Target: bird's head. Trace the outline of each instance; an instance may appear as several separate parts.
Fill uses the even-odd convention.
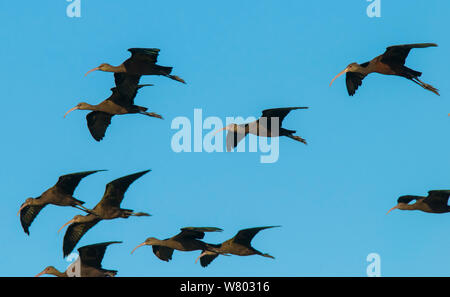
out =
[[[53,266],[50,266],[46,267],[43,271],[36,275],[34,276],[37,277],[38,277],[45,274],[55,275],[59,274],[59,271]]]
[[[414,209],[414,206],[412,206],[416,203],[411,204],[409,203],[413,200],[417,198],[413,198],[413,196],[400,196],[397,201],[397,205],[391,208],[387,213],[388,214],[393,210],[397,209],[402,210],[407,210]]]
[[[215,135],[221,131],[225,130],[231,132],[236,132],[238,129],[239,125],[233,123],[228,125],[223,128],[216,130],[213,135]]]
[[[71,224],[74,223],[80,223],[86,221],[86,217],[88,216],[79,215],[75,215],[72,219],[63,225],[58,231],[58,233],[66,226]]]
[[[348,72],[355,72],[359,69],[360,65],[357,63],[351,63],[342,71],[333,78],[330,84],[330,87],[334,81],[335,80],[342,75]]]
[[[86,76],[90,73],[94,71],[110,71],[112,67],[110,64],[106,63],[103,63],[99,65],[99,66],[92,69],[88,71],[85,75]]]
[[[152,245],[156,245],[160,242],[157,238],[151,237],[148,238],[142,243],[135,247],[131,252],[132,253],[134,253],[135,250],[140,247],[147,245],[152,246]]]
[[[349,72],[356,71],[359,69],[360,65],[358,63],[354,62],[350,64],[349,64],[346,69],[348,73]]]
[[[65,117],[71,112],[75,110],[88,110],[91,106],[91,105],[85,102],[81,102],[79,103],[74,107],[67,111],[64,116]]]

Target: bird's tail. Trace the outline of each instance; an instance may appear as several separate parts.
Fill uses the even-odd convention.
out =
[[[420,77],[422,74],[422,72],[416,71],[405,66],[404,65],[402,71],[402,75],[410,79],[413,78]]]
[[[162,75],[166,76],[170,75],[170,74],[172,71],[173,67],[169,67],[156,65],[158,68],[159,74]]]

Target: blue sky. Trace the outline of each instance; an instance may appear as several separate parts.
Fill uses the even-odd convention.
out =
[[[54,184],[60,175],[86,170],[109,169],[83,179],[74,195],[91,208],[101,199],[106,183],[121,176],[146,169],[153,170],[132,185],[126,194],[122,207],[152,213],[152,217],[103,221],[84,236],[78,246],[119,239],[125,243],[109,247],[103,263],[104,268],[120,270],[118,276],[365,276],[368,253],[380,254],[382,276],[448,276],[450,239],[448,232],[449,216],[397,211],[384,215],[402,194],[425,195],[429,189],[450,189],[448,147],[450,118],[449,87],[447,75],[450,40],[447,30],[450,4],[444,1],[382,1],[382,18],[369,18],[366,13],[367,2],[363,0],[339,1],[194,1],[81,1],[81,18],[67,18],[66,11],[67,1],[0,2],[2,73],[2,115],[1,178],[3,239],[0,243],[0,276],[33,276],[51,264],[63,271],[68,264],[62,257],[62,233],[57,235],[57,229],[79,212],[75,209],[50,206],[41,212],[30,228],[31,237],[23,232],[16,212],[27,197],[35,197]],[[274,164],[259,164],[260,153],[174,153],[169,144],[176,131],[170,129],[172,119],[179,116],[193,117],[194,108],[202,108],[204,116],[259,116],[263,109],[288,106],[310,106],[309,110],[295,110],[283,121],[286,128],[295,130],[309,142],[307,146],[287,138],[280,139],[280,159]],[[187,81],[187,86],[163,77],[143,77],[141,82],[156,85],[141,90],[135,102],[165,116],[163,121],[138,115],[115,116],[103,142],[94,142],[87,129],[84,111],[76,111],[64,119],[63,114],[80,101],[96,104],[108,97],[113,83],[112,74],[97,72],[84,77],[85,72],[103,62],[118,65],[129,56],[127,49],[133,47],[160,47],[159,65],[175,67],[173,72]],[[207,242],[220,242],[233,236],[239,229],[266,225],[283,225],[279,228],[260,232],[253,241],[254,248],[275,256],[276,260],[260,257],[221,257],[205,269],[193,263],[198,253],[175,252],[172,263],[162,262],[153,255],[150,247],[142,248],[130,256],[130,251],[148,237],[168,238],[185,226],[214,226],[223,228],[224,232],[205,236]],[[440,89],[440,98],[405,79],[374,74],[366,78],[354,97],[348,97],[343,76],[329,88],[330,80],[351,62],[365,62],[382,53],[390,45],[435,41],[440,47],[413,50],[406,63],[409,67],[423,72],[422,80]]]

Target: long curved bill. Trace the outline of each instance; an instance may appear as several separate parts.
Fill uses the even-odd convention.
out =
[[[146,245],[145,241],[144,243],[140,244],[134,248],[131,252],[132,255],[136,249],[145,245]]]
[[[73,218],[72,220],[69,221],[62,226],[58,231],[58,233],[66,226],[74,222]]]
[[[228,130],[227,129],[228,126],[225,127],[217,130],[216,130],[213,135],[214,136],[220,132],[224,130]]]
[[[348,68],[345,68],[345,69],[335,76],[332,80],[329,86],[331,86],[334,81],[335,80],[339,77],[347,72],[348,72]]]
[[[43,271],[39,273],[36,275],[34,276],[37,277],[38,277],[44,274],[45,274],[45,270],[43,270]]]
[[[17,215],[18,217],[23,208],[25,208],[27,205],[24,203],[20,208],[18,212],[17,211]]]
[[[78,106],[76,106],[72,108],[65,113],[64,118],[68,115],[66,114],[68,114],[73,111],[79,109]]]
[[[395,206],[389,210],[386,214],[387,215],[388,214],[393,210],[397,209],[398,207],[398,205]]]
[[[85,75],[85,77],[90,73],[94,71],[96,71],[100,69],[99,67],[96,67],[88,71]]]
[[[201,258],[207,254],[207,251],[204,251],[196,258],[195,263],[197,263]]]

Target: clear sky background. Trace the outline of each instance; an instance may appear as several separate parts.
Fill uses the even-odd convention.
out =
[[[57,234],[57,229],[79,212],[75,209],[50,206],[42,211],[32,225],[28,237],[23,231],[16,213],[26,197],[36,197],[55,183],[60,175],[86,170],[109,169],[83,179],[74,195],[91,208],[101,199],[106,183],[125,175],[146,169],[153,169],[130,187],[122,204],[124,208],[148,212],[154,216],[100,222],[84,236],[77,247],[106,241],[121,240],[123,244],[109,247],[103,262],[105,268],[119,270],[118,276],[366,276],[367,254],[374,252],[381,256],[382,276],[449,276],[450,216],[398,211],[385,215],[401,194],[425,195],[429,189],[450,189],[448,148],[450,144],[450,111],[448,75],[450,38],[448,33],[450,4],[445,1],[382,1],[382,18],[370,18],[365,14],[369,2],[362,0],[340,1],[146,1],[81,0],[81,18],[66,17],[67,1],[1,1],[0,6],[2,113],[0,120],[2,136],[1,153],[2,238],[0,242],[0,276],[33,276],[50,264],[63,271],[69,263],[62,258],[63,233]],[[170,129],[172,119],[179,116],[193,117],[194,108],[201,108],[204,116],[259,116],[263,109],[289,106],[310,106],[309,110],[291,112],[282,124],[307,140],[308,146],[287,138],[280,139],[280,159],[274,164],[259,164],[260,153],[174,153],[170,144],[175,131]],[[173,72],[186,80],[187,86],[163,77],[143,77],[140,82],[156,84],[141,90],[134,102],[164,116],[164,121],[139,115],[115,116],[104,140],[99,143],[93,140],[86,126],[86,111],[75,111],[64,119],[63,114],[82,100],[96,105],[109,96],[114,83],[112,74],[96,72],[84,77],[85,72],[103,62],[118,65],[130,56],[127,49],[133,47],[160,47],[159,65],[175,67]],[[163,239],[175,235],[183,226],[216,226],[224,229],[223,233],[207,234],[205,241],[215,243],[231,238],[239,229],[267,225],[283,225],[279,228],[261,231],[252,242],[254,247],[275,256],[276,260],[260,257],[219,257],[206,269],[193,263],[199,252],[175,252],[169,264],[156,258],[149,247],[143,247],[130,256],[130,250],[151,236]],[[440,47],[413,50],[406,63],[409,67],[423,72],[422,80],[440,89],[440,98],[403,78],[372,75],[366,78],[354,97],[348,97],[343,76],[330,88],[330,80],[351,62],[365,62],[384,52],[388,45],[434,41]]]

